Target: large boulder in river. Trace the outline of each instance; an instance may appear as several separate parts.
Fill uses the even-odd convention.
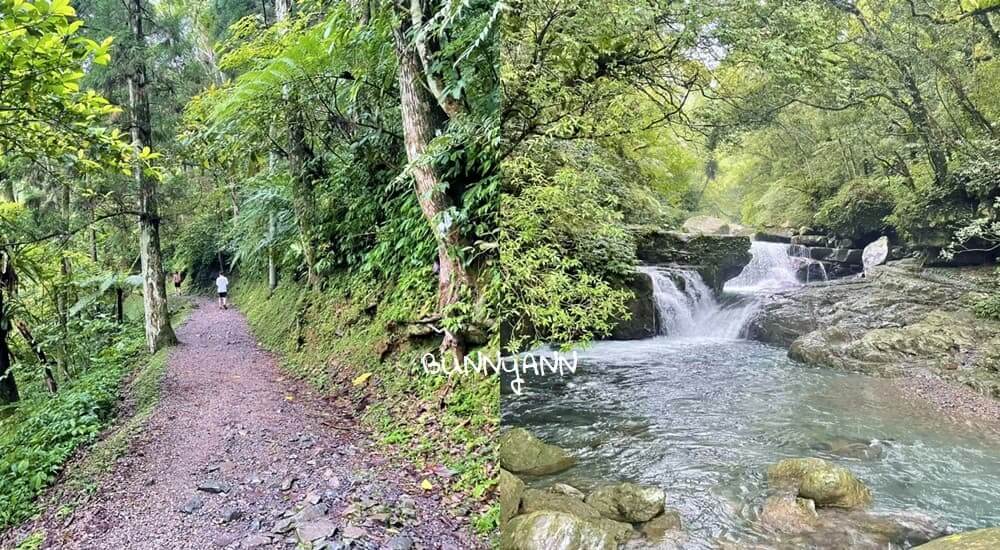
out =
[[[524,492],[522,499],[522,513],[528,514],[540,511],[554,511],[567,513],[582,518],[598,518],[602,517],[599,511],[582,500],[569,496],[546,490],[528,489]]]
[[[618,321],[608,338],[616,340],[628,340],[648,338],[657,335],[657,317],[652,280],[648,274],[636,271],[626,282],[625,287],[632,292],[633,297],[627,304],[629,316]]]
[[[503,433],[500,437],[498,454],[501,467],[511,472],[515,473],[539,476],[561,472],[569,468],[575,463],[575,459],[564,450],[558,447],[543,442],[523,428],[512,428]]]
[[[889,257],[890,249],[888,237],[884,236],[869,244],[863,249],[862,260],[863,265],[866,270],[885,263]]]
[[[512,519],[503,533],[500,546],[502,550],[617,550],[621,544],[631,536],[631,526],[603,519],[591,520],[561,512],[543,511],[518,516]]]
[[[500,525],[502,530],[507,522],[518,513],[521,503],[525,487],[524,482],[506,470],[501,467],[498,482],[498,487],[500,506]]]
[[[723,284],[728,280],[738,275],[751,259],[750,248],[750,238],[746,236],[716,235],[695,235],[665,230],[655,227],[642,226],[631,228],[636,237],[638,258],[648,264],[670,264],[690,266],[698,272],[707,285],[717,292],[721,292]]]
[[[664,511],[665,493],[661,488],[644,486],[627,482],[600,486],[586,496],[585,502],[600,512],[602,516],[617,521],[635,523],[649,521]]]
[[[981,529],[959,533],[936,539],[917,547],[919,550],[994,550],[1000,548],[1000,527]]]
[[[870,490],[847,469],[824,460],[816,458],[795,458],[783,460],[770,467],[767,474],[769,487],[780,490],[787,490],[802,498],[812,500],[818,507],[834,507],[852,509],[864,508],[871,503],[872,498]]]

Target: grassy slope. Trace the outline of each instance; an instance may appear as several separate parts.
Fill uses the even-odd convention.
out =
[[[400,282],[395,289],[378,289],[342,274],[331,279],[323,293],[308,292],[295,283],[282,283],[269,299],[264,284],[246,281],[236,284],[234,297],[264,346],[282,355],[285,369],[329,395],[345,398],[364,410],[360,419],[386,444],[410,460],[422,472],[443,464],[453,475],[432,477],[435,482],[464,497],[457,506],[470,513],[476,530],[484,535],[495,531],[499,510],[493,498],[495,471],[494,440],[499,424],[499,385],[496,377],[466,376],[450,380],[445,377],[425,375],[419,359],[439,343],[433,338],[407,339],[398,321],[417,319],[429,307],[421,293]]]

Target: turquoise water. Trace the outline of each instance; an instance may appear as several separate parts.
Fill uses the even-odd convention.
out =
[[[796,364],[780,349],[745,340],[655,338],[639,341],[598,343],[579,353],[579,368],[574,375],[529,379],[522,395],[503,395],[503,425],[526,427],[545,440],[571,450],[580,460],[575,467],[558,475],[527,481],[540,487],[561,480],[585,490],[602,481],[624,480],[660,486],[668,493],[668,505],[679,509],[690,537],[684,548],[710,548],[723,541],[763,540],[752,522],[766,491],[764,476],[767,466],[785,457],[814,456],[830,459],[849,468],[871,488],[875,497],[873,512],[921,512],[959,530],[1000,525],[1000,436],[973,424],[957,422],[901,395],[892,381]],[[880,457],[846,456],[832,449],[843,439],[862,447],[876,439]]]

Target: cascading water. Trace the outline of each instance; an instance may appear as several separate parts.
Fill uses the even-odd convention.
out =
[[[684,269],[646,266],[639,268],[641,272],[648,274],[652,280],[658,320],[658,334],[674,337],[690,337],[734,339],[739,337],[742,330],[756,309],[755,300],[742,300],[733,304],[721,304],[714,296],[712,291],[704,282],[698,273]]]
[[[801,285],[797,273],[805,267],[805,274],[816,273],[825,281],[825,273],[820,262],[789,255],[789,244],[753,241],[750,250],[752,258],[738,276],[725,284],[724,291],[733,298],[725,303],[719,301],[697,272],[679,267],[648,266],[640,267],[640,271],[649,275],[652,281],[658,321],[657,334],[675,337],[689,337],[737,339],[756,311],[760,295]]]
[[[825,281],[825,272],[821,263],[805,258],[789,256],[789,244],[759,241],[752,241],[750,250],[752,258],[739,275],[725,284],[724,288],[726,292],[742,293],[756,293],[780,290],[795,287],[801,284],[797,276],[798,272],[808,264],[818,264],[819,268],[815,269],[806,268],[806,274],[819,273]]]

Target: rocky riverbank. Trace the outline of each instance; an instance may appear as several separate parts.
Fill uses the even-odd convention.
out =
[[[844,369],[906,380],[900,387],[912,390],[944,408],[964,414],[984,415],[1000,421],[1000,408],[992,398],[1000,398],[1000,323],[976,317],[972,311],[972,305],[997,288],[993,267],[943,268],[923,268],[905,260],[874,267],[863,277],[809,285],[767,296],[749,328],[751,338],[790,348],[788,356],[811,365]],[[960,384],[971,390],[949,386],[946,382]]]

